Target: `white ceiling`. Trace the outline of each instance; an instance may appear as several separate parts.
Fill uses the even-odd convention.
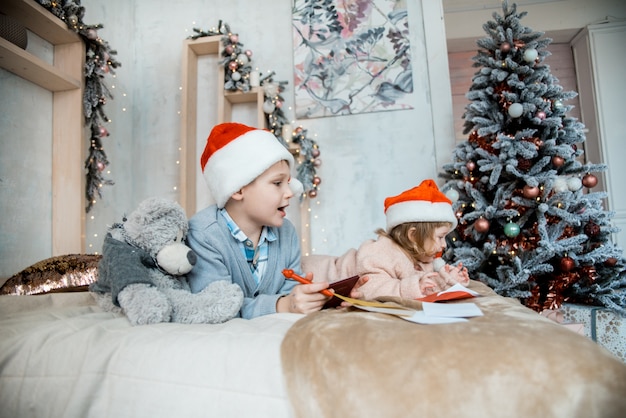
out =
[[[496,9],[501,10],[502,0],[442,0],[444,13],[454,13],[488,9]],[[527,5],[554,2],[559,0],[518,0],[516,1],[509,1],[509,4],[515,3],[519,8]]]

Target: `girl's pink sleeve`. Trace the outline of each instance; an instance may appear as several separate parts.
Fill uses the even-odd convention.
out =
[[[395,248],[381,238],[377,241],[370,241],[363,244],[358,250],[356,258],[358,276],[367,276],[370,280],[358,289],[363,293],[363,299],[369,300],[384,296],[392,296],[410,299],[424,297],[420,289],[420,281],[426,273],[416,270],[408,258],[399,248]]]

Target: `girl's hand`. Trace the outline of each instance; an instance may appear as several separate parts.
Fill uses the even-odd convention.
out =
[[[445,280],[448,285],[453,285],[457,283],[464,285],[469,285],[469,275],[466,268],[462,266],[462,263],[459,263],[459,265],[455,266],[446,265],[440,272],[441,275]]]
[[[362,299],[364,294],[360,291],[360,287],[364,285],[370,279],[366,276],[363,276],[358,279],[356,283],[353,287],[350,293],[350,297],[354,299]],[[352,305],[348,302],[342,301],[340,305],[340,307],[348,307]]]

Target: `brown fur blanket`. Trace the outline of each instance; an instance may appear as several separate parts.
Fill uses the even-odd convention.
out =
[[[391,315],[367,312],[353,308],[322,311],[305,316],[291,327],[282,343],[281,358],[287,389],[296,417],[387,417],[564,417],[626,417],[626,365],[593,341],[541,316],[512,299],[501,297],[479,282],[472,281],[469,287],[485,296],[472,299],[485,314],[463,323],[424,325],[412,323]],[[422,306],[418,301],[391,300],[418,309]]]

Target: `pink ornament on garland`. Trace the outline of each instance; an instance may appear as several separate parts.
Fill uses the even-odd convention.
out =
[[[98,34],[96,30],[92,28],[92,29],[87,30],[86,37],[91,40],[95,40],[98,38]]]

